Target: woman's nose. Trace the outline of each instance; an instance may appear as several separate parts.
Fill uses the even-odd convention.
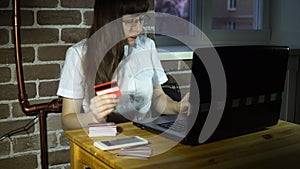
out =
[[[132,26],[130,30],[132,31],[141,32],[142,31],[142,27],[143,25],[139,22],[137,22],[136,25]]]

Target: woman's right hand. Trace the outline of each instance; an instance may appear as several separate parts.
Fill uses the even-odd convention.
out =
[[[104,94],[106,95],[101,95],[93,97],[90,101],[90,111],[91,111],[98,122],[104,121],[109,114],[112,113],[119,102],[119,98],[115,95],[117,94]]]

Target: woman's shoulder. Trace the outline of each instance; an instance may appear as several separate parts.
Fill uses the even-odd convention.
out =
[[[66,53],[66,57],[70,56],[74,57],[72,56],[77,55],[81,56],[82,54],[83,49],[85,45],[85,43],[87,39],[84,39],[74,44],[68,48]]]
[[[69,49],[71,49],[82,50],[82,49],[84,46],[87,39],[82,39],[82,40],[76,43],[69,47]]]

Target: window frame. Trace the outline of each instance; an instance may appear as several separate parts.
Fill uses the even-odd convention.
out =
[[[260,30],[216,30],[212,29],[212,4],[211,0],[191,0],[191,12],[196,14],[192,16],[191,21],[195,26],[204,32],[204,33],[209,39],[213,45],[225,45],[248,44],[265,44],[269,43],[271,35],[270,34],[269,19],[270,21],[270,0],[257,0],[257,2],[260,2],[263,8],[262,18],[264,19],[258,22],[263,22]],[[183,44],[178,41],[168,37],[164,36],[156,36],[155,38],[158,47],[163,46],[161,47],[168,46],[179,46]]]
[[[227,0],[228,4],[227,2],[227,10],[230,11],[236,11],[236,0]]]

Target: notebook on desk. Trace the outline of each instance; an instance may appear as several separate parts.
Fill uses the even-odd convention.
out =
[[[231,46],[229,47],[212,47],[198,48],[193,52],[192,69],[192,74],[190,89],[190,105],[187,113],[180,115],[163,115],[151,122],[144,123],[138,122],[133,123],[142,128],[179,141],[184,144],[195,145],[241,135],[265,129],[267,127],[277,124],[280,115],[283,91],[285,83],[289,48],[282,46]],[[216,65],[211,64],[213,60],[208,58],[215,58],[217,53],[220,59],[221,67],[220,69],[216,61]],[[222,79],[222,70],[225,81],[218,81],[218,78]]]

